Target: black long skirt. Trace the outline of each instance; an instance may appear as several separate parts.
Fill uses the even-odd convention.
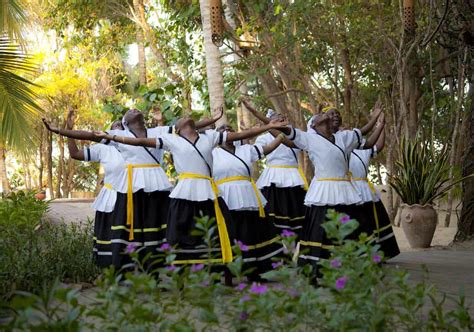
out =
[[[322,225],[327,219],[326,215],[329,209],[333,209],[337,212],[346,214],[353,218],[357,215],[357,211],[358,207],[355,205],[338,205],[334,206],[311,206],[307,208],[305,221],[300,238],[299,245],[299,256],[298,263],[301,265],[309,264],[313,266],[313,272],[316,273],[317,269],[317,263],[322,259],[326,259],[330,257],[330,250],[333,246],[332,240],[328,238]],[[356,234],[350,236],[350,238],[354,238]]]
[[[379,202],[367,202],[359,206],[359,214],[357,218],[361,220],[360,232],[364,232],[372,238],[374,238],[376,243],[381,246],[380,250],[383,251],[386,258],[391,258],[397,256],[400,252],[388,214],[382,202],[378,201]],[[375,217],[375,213],[377,214],[378,222],[378,229],[377,226],[377,222]]]
[[[250,275],[263,273],[272,269],[272,259],[278,256],[283,250],[283,246],[280,240],[279,234],[276,228],[268,218],[260,218],[258,211],[241,211],[231,210],[234,228],[232,231],[235,241],[240,241],[243,245],[244,250],[242,251],[243,265],[243,271],[250,271]]]
[[[300,233],[305,219],[305,214],[306,208],[304,204],[304,199],[307,192],[300,186],[281,188],[275,186],[277,185],[273,184],[270,186],[264,187],[260,190],[268,202],[265,208],[267,217],[281,233],[284,229],[292,230],[294,232],[298,234]]]
[[[117,198],[114,210],[110,229],[111,255],[111,264],[118,269],[123,267],[131,262],[130,255],[126,253],[127,246],[132,245],[138,253],[140,261],[151,252],[153,256],[159,252],[157,250],[165,240],[167,221],[167,215],[169,207],[169,191],[164,191],[144,192],[142,189],[133,194],[134,212],[134,239],[130,241],[130,227],[127,223],[127,194],[117,193]],[[160,266],[149,259],[145,264],[145,268],[149,267],[154,268]]]
[[[94,233],[93,238],[94,242],[93,249],[93,256],[94,260],[99,267],[104,268],[109,267],[112,263],[112,254],[111,233],[111,229],[113,218],[113,212],[108,213],[99,211],[96,211],[95,215],[94,226]]]
[[[169,244],[174,247],[174,251],[176,257],[172,264],[179,265],[210,263],[218,265],[222,262],[222,256],[218,229],[215,217],[215,209],[213,200],[199,201],[193,201],[171,198],[168,216],[168,223],[166,237]],[[232,216],[227,206],[222,198],[218,198],[219,205],[225,220],[226,225],[230,240],[234,238],[233,229],[234,229]],[[200,218],[204,222],[197,223]]]

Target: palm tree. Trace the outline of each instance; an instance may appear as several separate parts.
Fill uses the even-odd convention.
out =
[[[213,111],[220,107],[224,107],[225,112],[224,82],[221,61],[221,55],[217,46],[213,44],[212,40],[210,10],[210,0],[199,0],[200,6],[203,29],[204,41],[204,47],[206,62],[207,78],[211,110]],[[217,125],[227,123],[227,119],[224,111],[224,116],[218,121]],[[211,114],[214,116],[217,114]]]
[[[8,191],[8,183],[5,170],[5,148],[10,147],[19,150],[24,151],[30,147],[32,142],[31,133],[31,125],[41,108],[35,103],[36,95],[32,89],[33,83],[21,75],[35,73],[35,68],[29,61],[23,50],[24,42],[22,35],[22,28],[26,22],[26,16],[21,2],[17,0],[3,0],[0,9],[0,120],[0,174],[3,190]]]

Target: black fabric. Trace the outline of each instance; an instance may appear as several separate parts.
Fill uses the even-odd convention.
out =
[[[388,214],[382,202],[378,201],[379,202],[367,202],[361,205],[358,205],[354,212],[353,218],[358,220],[360,225],[358,230],[356,232],[356,236],[364,231],[367,235],[372,236],[376,239],[376,243],[381,246],[380,250],[384,252],[386,258],[396,257],[400,252]],[[374,204],[377,214],[380,232],[377,232],[377,225],[374,213]]]
[[[243,270],[252,270],[253,274],[263,273],[272,269],[272,259],[281,254],[283,250],[283,246],[279,237],[279,233],[270,220],[266,218],[259,218],[259,211],[240,211],[232,210],[231,212],[233,219],[233,228],[231,232],[234,236],[231,242],[238,241],[249,247],[247,251],[242,251],[242,257],[244,261]]]
[[[98,266],[102,268],[109,267],[112,263],[112,246],[110,242],[111,240],[111,229],[113,217],[113,212],[109,213],[101,212],[97,210],[95,214],[94,227],[94,243],[93,256],[95,261]]]
[[[301,230],[304,220],[306,208],[304,204],[304,200],[306,192],[301,186],[282,188],[277,187],[273,184],[270,186],[264,187],[260,190],[268,202],[265,208],[267,217],[279,230],[280,232],[284,229],[290,229],[298,234]]]
[[[170,206],[168,216],[168,225],[166,235],[167,240],[169,244],[176,247],[176,261],[195,260],[207,260],[209,257],[209,245],[205,243],[204,236],[192,234],[196,229],[196,218],[207,216],[210,218],[215,218],[215,214],[214,201],[208,200],[199,202],[172,198],[170,201]],[[211,259],[222,259],[218,230],[215,219],[213,223],[214,228],[211,252]],[[230,239],[234,238],[232,232],[234,228],[232,217],[228,208],[223,199],[219,198],[219,205],[225,220]]]
[[[112,251],[112,263],[116,268],[120,268],[126,264],[130,263],[130,257],[124,253],[127,246],[130,242],[139,244],[138,250],[140,260],[149,253],[157,254],[157,250],[165,240],[167,215],[169,207],[169,191],[164,191],[144,192],[142,189],[133,194],[134,210],[134,240],[129,241],[129,231],[130,227],[126,225],[127,219],[127,194],[117,193],[117,199],[113,214],[112,226],[116,229],[111,229]]]
[[[352,218],[356,215],[358,207],[355,205],[337,205],[335,206],[312,206],[307,209],[304,223],[301,235],[299,263],[300,265],[309,264],[313,266],[313,273],[317,274],[317,262],[321,259],[326,259],[330,257],[330,248],[333,244],[332,240],[327,237],[326,233],[321,225],[327,220],[326,216],[329,209],[333,209],[338,212],[347,214]],[[313,245],[303,244],[304,241],[321,244],[319,245]],[[356,234],[352,234],[349,238],[355,238]]]

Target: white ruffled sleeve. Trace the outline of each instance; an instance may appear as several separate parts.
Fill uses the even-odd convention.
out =
[[[307,137],[305,137],[309,134],[296,128],[291,128],[291,131],[289,135],[286,135],[288,139],[289,139],[294,142],[294,143],[299,149],[304,150],[308,150],[308,144]]]
[[[100,162],[102,158],[101,155],[105,146],[100,144],[95,144],[93,145],[84,147],[84,161],[93,162]]]
[[[253,145],[249,145],[250,149],[250,158],[252,163],[265,157],[264,153],[263,148],[260,144],[255,144]]]
[[[208,136],[213,147],[215,147],[222,144],[226,142],[227,138],[227,132],[219,132],[215,130],[211,129],[205,131],[205,135]]]
[[[362,136],[360,129],[356,128],[352,130],[348,130],[340,131],[339,134],[343,141],[344,145],[348,151],[348,152],[352,152],[355,149],[360,149],[365,143],[365,141]]]

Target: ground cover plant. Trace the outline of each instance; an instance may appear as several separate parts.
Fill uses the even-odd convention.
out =
[[[35,198],[33,192],[16,192],[3,197],[0,202],[0,299],[6,300],[10,298],[16,290],[38,292],[45,287],[50,287],[56,280],[72,282],[92,282],[100,272],[92,260],[92,225],[90,221],[83,225],[52,224],[42,219],[48,207],[48,203]]]
[[[81,299],[79,291],[56,284],[38,294],[24,293],[18,294],[9,305],[10,319],[2,327],[7,330],[68,331],[97,330],[144,331],[168,330],[175,331],[215,330],[248,331],[359,330],[377,331],[404,330],[429,331],[442,330],[453,331],[470,330],[474,327],[462,295],[455,299],[451,299],[451,309],[446,309],[446,299],[428,284],[411,284],[407,272],[381,266],[384,258],[376,245],[363,234],[358,241],[344,239],[358,226],[356,221],[335,213],[330,213],[330,221],[325,224],[326,230],[338,245],[332,250],[332,257],[321,265],[322,277],[318,288],[311,285],[308,278],[309,268],[298,268],[292,258],[296,250],[294,234],[287,231],[282,234],[282,239],[288,258],[273,262],[273,270],[264,275],[274,282],[263,284],[246,282],[239,254],[246,249],[245,244],[237,243],[234,248],[237,258],[227,266],[235,276],[236,285],[232,287],[223,286],[220,282],[222,275],[215,272],[206,264],[197,264],[189,267],[163,266],[162,262],[170,262],[173,258],[173,249],[166,244],[161,247],[162,254],[154,258],[163,267],[149,273],[138,260],[138,254],[132,245],[127,249],[135,260],[135,268],[121,274],[109,268],[97,282],[98,289],[86,303]],[[206,217],[199,221],[201,231],[206,230],[211,234],[215,231]]]

